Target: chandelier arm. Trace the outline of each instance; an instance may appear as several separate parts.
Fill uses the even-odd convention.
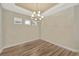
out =
[[[31,16],[31,19],[37,21],[39,21],[43,19],[45,17],[43,16],[42,16],[38,7],[39,5],[40,4],[36,3],[33,5],[38,9],[35,9],[35,12],[34,10]]]

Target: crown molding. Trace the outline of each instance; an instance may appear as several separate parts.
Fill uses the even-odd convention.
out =
[[[1,3],[1,6],[5,9],[15,12],[19,13],[30,16],[32,13],[31,11],[27,10],[15,5],[14,3]]]
[[[61,3],[49,9],[43,13],[42,14],[42,15],[47,17],[48,16],[54,15],[54,14],[64,10],[68,8],[72,7],[76,5],[78,5],[78,3]]]
[[[41,14],[46,17],[49,16],[54,15],[54,14],[64,10],[73,6],[78,5],[78,3],[60,3],[55,6],[47,10],[43,13]],[[24,9],[20,7],[15,5],[15,3],[1,3],[1,6],[5,9],[15,12],[20,13],[26,15],[31,16],[32,13],[33,12],[26,9]]]

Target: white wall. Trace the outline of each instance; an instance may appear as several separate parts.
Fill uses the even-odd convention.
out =
[[[20,17],[24,19],[22,20],[27,19],[29,19],[29,16],[24,15],[17,13],[9,11],[4,9],[3,12],[3,26],[4,32],[3,30],[4,34],[4,38],[5,48],[8,47],[13,46],[18,44],[22,44],[22,43],[34,40],[38,39],[38,30],[37,26],[29,26],[24,24],[20,25],[22,24],[14,24],[14,20],[13,17]]]
[[[78,9],[76,8],[77,11],[74,10],[74,7],[70,7],[72,8],[69,8],[60,12],[53,15],[45,18],[42,22],[42,39],[43,39],[50,42],[54,44],[56,44],[60,46],[63,46],[65,48],[70,49],[74,51],[79,51],[79,38],[78,40],[79,36],[79,32],[78,34],[79,30],[77,29],[78,30],[77,33],[77,38],[78,36],[77,41],[75,37],[74,39],[74,27],[75,23],[74,22],[76,19],[74,19],[74,14],[76,12],[78,15],[76,16],[75,14],[76,18],[77,16],[78,18],[79,19],[79,11],[79,7]],[[77,22],[78,25],[78,29],[79,27],[79,20],[78,19],[78,23]]]
[[[79,5],[78,5],[74,7],[74,24],[73,31],[73,35],[74,39],[73,37],[74,40],[76,49],[79,50]]]
[[[0,4],[0,51],[2,48],[2,9]]]

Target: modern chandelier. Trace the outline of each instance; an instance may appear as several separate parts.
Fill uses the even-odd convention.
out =
[[[37,21],[37,22],[41,21],[44,17],[43,15],[42,17],[40,10],[36,10],[38,11],[33,11],[31,17],[31,19]]]

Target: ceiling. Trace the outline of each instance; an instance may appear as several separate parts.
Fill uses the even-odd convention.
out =
[[[32,11],[36,11],[41,10],[39,11],[43,12],[49,9],[50,8],[55,6],[56,5],[58,4],[56,3],[16,3],[16,5],[25,9]]]

